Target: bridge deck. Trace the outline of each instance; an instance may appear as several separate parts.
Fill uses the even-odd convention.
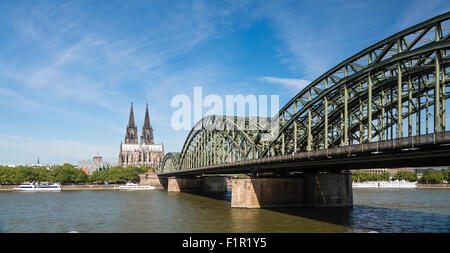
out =
[[[158,174],[161,176],[192,176],[204,174],[229,174],[259,172],[311,171],[353,169],[397,167],[411,166],[412,164],[417,167],[426,166],[439,166],[450,165],[450,131],[447,132],[402,138],[393,140],[381,141],[363,144],[359,144],[320,150],[304,152],[288,155],[241,161],[232,163],[227,163],[197,168],[164,173]]]

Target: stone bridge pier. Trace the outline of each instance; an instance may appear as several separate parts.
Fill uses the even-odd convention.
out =
[[[350,173],[342,173],[329,172],[325,173],[305,173],[295,176],[269,177],[245,176],[232,177],[232,190],[231,207],[240,208],[268,208],[291,207],[353,207],[353,202],[352,181]],[[211,192],[227,192],[227,184],[226,177],[222,176],[203,176],[201,177],[173,177],[167,178],[167,188],[168,192],[198,191]]]
[[[180,178],[174,177],[168,178],[168,184],[167,188],[168,192],[196,191],[215,192],[227,192],[227,186],[226,177],[222,176],[204,176],[197,178],[198,177],[192,178]]]
[[[231,207],[244,208],[265,208],[288,207],[349,207],[353,206],[353,199],[351,174],[343,173],[327,173],[323,174],[303,174],[297,177],[286,177],[268,178],[244,176],[232,178],[232,196]]]

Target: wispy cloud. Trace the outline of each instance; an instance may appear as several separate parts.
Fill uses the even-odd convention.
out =
[[[0,104],[6,105],[13,109],[17,109],[20,108],[27,111],[35,111],[42,110],[47,111],[58,114],[62,116],[70,116],[72,112],[55,107],[48,106],[33,99],[28,98],[24,97],[21,93],[11,89],[5,88],[0,88],[0,97],[4,98],[0,100]]]
[[[302,79],[290,78],[269,77],[261,77],[258,79],[265,81],[276,84],[279,84],[287,87],[293,91],[299,92],[300,91],[309,85],[310,81]]]
[[[2,151],[2,156],[0,156],[0,164],[15,164],[32,163],[36,161],[38,156],[43,163],[60,163],[69,162],[75,164],[81,157],[90,158],[97,153],[100,153],[106,160],[114,160],[118,152],[118,146],[115,147],[96,145],[73,140],[65,140],[49,139],[20,136],[0,134],[0,148]]]
[[[159,126],[158,132],[170,137],[170,129],[167,123],[167,112],[163,109],[176,92],[190,92],[190,88],[196,85],[207,85],[224,71],[216,70],[213,62],[192,64],[188,67],[180,66],[174,59],[188,53],[203,43],[221,37],[246,24],[249,3],[245,1],[218,4],[206,1],[185,1],[172,3],[160,2],[144,3],[133,2],[117,3],[95,2],[95,8],[89,9],[80,2],[48,3],[44,1],[39,5],[25,4],[18,5],[6,3],[2,6],[9,10],[0,20],[4,22],[0,27],[8,32],[15,44],[4,44],[0,52],[0,56],[15,53],[13,57],[0,57],[0,81],[3,88],[0,92],[0,98],[9,98],[8,102],[4,100],[0,102],[11,107],[34,105],[35,108],[66,116],[73,116],[73,121],[91,123],[103,121],[96,118],[104,116],[91,111],[105,109],[123,116],[128,113],[128,103],[133,100],[136,105],[145,98],[150,104],[152,123]],[[75,144],[68,140],[68,147],[80,150],[81,144]],[[122,136],[124,129],[108,126]],[[75,151],[72,156],[86,157],[86,155]],[[175,140],[168,138],[171,142],[179,144],[183,139]],[[137,114],[145,107],[135,108]],[[23,146],[24,149],[33,150],[32,146]],[[85,108],[96,108],[86,113]],[[117,121],[110,119],[105,124]],[[96,128],[101,128],[102,124],[96,124]],[[64,104],[64,110],[57,105]],[[64,111],[73,109],[73,113]],[[87,151],[95,149],[87,147]],[[65,136],[57,137],[64,140]],[[47,139],[39,142],[46,143]]]
[[[252,13],[255,18],[261,18],[267,20],[273,29],[276,37],[282,42],[278,48],[280,62],[289,66],[295,75],[305,79],[314,80],[335,65],[375,42],[384,38],[378,37],[385,29],[375,32],[367,32],[382,21],[386,22],[385,16],[386,6],[382,5],[375,6],[364,3],[357,3],[350,1],[261,1]]]
[[[414,1],[408,1],[406,4],[406,8],[401,12],[399,16],[399,20],[394,24],[395,29],[400,30],[405,29],[420,22],[422,22],[437,15],[442,14],[450,10],[450,6],[448,5],[448,1],[442,0],[418,0]]]
[[[152,26],[150,31],[147,26],[137,26],[133,24],[135,31],[131,34],[125,29],[116,29],[118,23],[110,24],[105,21],[98,21],[90,24],[75,15],[83,9],[76,3],[55,4],[24,8],[15,8],[7,22],[23,43],[36,53],[40,59],[33,58],[26,64],[22,61],[1,61],[0,65],[7,67],[2,69],[0,74],[19,82],[31,93],[63,100],[69,99],[98,105],[113,111],[120,110],[113,101],[122,100],[132,100],[122,95],[119,91],[123,85],[124,80],[134,79],[144,85],[148,83],[148,77],[154,74],[153,69],[162,67],[171,59],[189,51],[204,41],[222,36],[233,29],[235,24],[227,21],[230,17],[246,16],[238,14],[246,11],[247,5],[243,3],[218,6],[202,1],[180,2],[174,4],[156,4],[158,8],[153,8],[152,4],[144,7],[150,14],[141,21]],[[164,23],[150,18],[164,16]],[[133,17],[129,15],[123,23],[130,22]],[[33,45],[29,45],[26,41],[32,38]],[[87,18],[89,14],[83,13],[83,17]],[[135,10],[138,6],[129,7]]]
[[[422,2],[409,3],[397,11],[405,14],[387,22],[385,11],[393,13],[391,4],[373,6],[353,1],[249,1],[233,1],[225,2],[196,0],[188,1],[75,1],[57,2],[44,0],[37,5],[31,1],[18,3],[6,1],[0,2],[3,13],[0,17],[0,112],[5,112],[15,116],[12,123],[2,124],[3,133],[21,133],[13,126],[27,120],[29,129],[44,129],[47,122],[54,123],[51,131],[30,131],[28,136],[3,137],[0,152],[13,155],[11,149],[30,157],[41,143],[48,154],[56,157],[60,146],[65,158],[81,160],[91,155],[81,152],[84,147],[87,151],[111,153],[116,161],[118,144],[111,149],[91,143],[111,143],[122,138],[129,111],[129,102],[134,101],[137,124],[144,118],[145,102],[149,103],[151,121],[156,133],[155,138],[165,141],[167,150],[179,151],[187,133],[174,133],[169,125],[170,113],[176,109],[170,107],[171,98],[177,94],[193,95],[193,86],[202,86],[204,95],[251,94],[286,94],[280,99],[289,99],[293,92],[298,92],[331,67],[370,44],[365,41],[375,42],[382,39],[370,24],[376,24],[383,32],[392,28],[397,19],[399,26],[407,26],[426,16],[426,12],[436,13],[447,8],[444,1],[435,0],[429,4]],[[246,57],[257,54],[271,59],[261,64],[253,64],[254,57]],[[76,133],[87,142],[72,142],[67,132]],[[268,49],[264,55],[253,49],[253,43],[259,43]],[[20,140],[31,145],[21,145]],[[70,153],[69,148],[77,151]]]
[[[337,34],[333,34],[333,40],[329,39],[332,26],[327,26],[328,21],[321,19],[321,26],[317,25],[317,18],[307,14],[308,11],[313,11],[311,6],[305,6],[301,4],[285,1],[265,2],[258,7],[254,12],[255,16],[267,19],[272,25],[275,31],[275,34],[285,45],[278,47],[280,62],[287,65],[298,75],[308,79],[314,79],[327,70],[332,64],[336,62],[336,40],[339,39]]]

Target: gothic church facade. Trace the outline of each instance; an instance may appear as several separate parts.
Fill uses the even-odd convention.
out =
[[[142,129],[142,133],[139,144],[138,137],[138,131],[134,121],[133,104],[131,103],[130,115],[125,137],[125,143],[120,145],[120,149],[118,165],[123,167],[130,166],[148,166],[157,169],[161,166],[164,156],[164,149],[163,144],[154,144],[153,131],[150,122],[148,108],[148,104],[147,104],[144,123]]]

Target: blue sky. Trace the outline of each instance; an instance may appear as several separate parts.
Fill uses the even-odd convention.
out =
[[[98,152],[108,161],[117,161],[120,142],[124,137],[129,112],[130,102],[134,102],[134,111],[139,134],[144,120],[145,104],[149,103],[150,119],[157,143],[164,143],[166,152],[180,151],[189,131],[174,131],[170,124],[171,115],[177,109],[170,106],[171,99],[179,93],[193,97],[193,86],[203,87],[203,95],[279,95],[281,107],[306,84],[341,61],[396,32],[449,10],[446,1],[276,1],[38,1],[0,1],[0,164],[24,164],[36,162],[38,155],[42,163],[75,162],[88,159]]]

